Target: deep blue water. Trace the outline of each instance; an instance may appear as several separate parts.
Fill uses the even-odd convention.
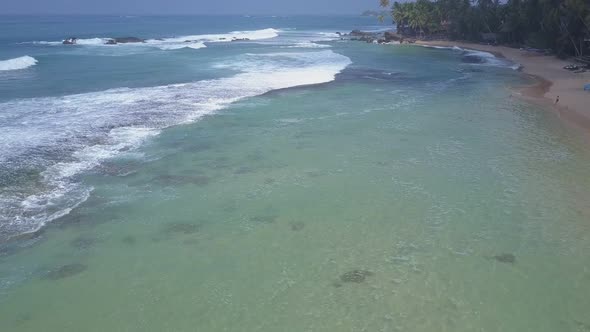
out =
[[[12,79],[7,79],[7,72],[0,75],[0,100],[22,97],[52,96],[102,90],[115,87],[127,87],[150,86],[192,81],[225,75],[208,67],[207,61],[239,52],[238,48],[227,44],[209,44],[207,48],[198,52],[188,49],[166,52],[154,47],[144,47],[139,49],[132,47],[65,47],[33,43],[60,41],[73,36],[80,38],[103,38],[132,36],[149,39],[211,34],[223,34],[233,31],[252,31],[273,28],[283,31],[281,37],[267,42],[271,44],[288,44],[287,37],[294,45],[297,40],[327,39],[313,33],[326,32],[347,32],[354,28],[371,29],[387,28],[374,18],[345,16],[341,17],[254,17],[232,16],[175,16],[171,17],[99,16],[62,16],[40,17],[31,16],[0,17],[0,61],[27,55],[36,58],[40,62],[33,72],[10,73]],[[248,45],[247,48],[258,48],[262,45]]]

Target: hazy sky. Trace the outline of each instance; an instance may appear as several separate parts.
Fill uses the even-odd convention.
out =
[[[66,14],[315,14],[357,14],[367,9],[378,9],[379,0],[270,0],[138,0],[3,0],[0,6],[0,13],[21,14],[34,13],[57,14],[61,13]]]

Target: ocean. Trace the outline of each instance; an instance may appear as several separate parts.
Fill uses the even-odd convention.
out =
[[[514,64],[481,51],[411,45],[379,45],[341,39],[339,32],[388,30],[391,26],[368,16],[0,16],[0,331],[590,331],[590,167],[590,149],[585,138],[551,112],[514,97],[513,87],[532,83]],[[146,42],[106,45],[110,38],[139,37]],[[76,45],[63,45],[62,40],[77,37]]]

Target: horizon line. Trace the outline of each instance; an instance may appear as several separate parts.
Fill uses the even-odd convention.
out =
[[[271,13],[262,13],[258,14],[250,13],[144,13],[140,14],[134,13],[59,13],[21,13],[15,12],[13,13],[0,13],[0,16],[134,16],[138,17],[161,16],[253,16],[276,17],[310,16],[350,16],[371,17],[373,16],[366,16],[362,15],[362,12],[358,13],[357,12],[351,13],[293,13],[289,14]]]

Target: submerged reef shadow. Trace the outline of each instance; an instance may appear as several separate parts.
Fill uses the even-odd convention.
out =
[[[21,325],[27,322],[32,320],[33,317],[32,314],[27,312],[28,313],[22,313],[18,314],[14,320],[14,323],[17,325]]]
[[[254,172],[254,169],[250,167],[245,166],[241,166],[243,167],[240,167],[234,171],[234,174],[238,175],[252,173]]]
[[[340,275],[339,280],[332,283],[333,287],[341,287],[345,283],[361,283],[365,281],[367,277],[374,276],[373,272],[366,270],[359,269],[355,269],[347,272]]]
[[[162,232],[164,234],[170,235],[179,234],[192,234],[197,233],[201,228],[201,224],[189,223],[173,222],[175,223],[170,223],[165,226]]]
[[[74,263],[70,264],[64,265],[51,270],[44,275],[42,279],[51,280],[57,280],[66,278],[74,276],[79,274],[83,272],[87,269],[86,265],[79,263]]]
[[[47,238],[43,236],[45,233],[46,228],[42,228],[36,231],[28,233],[20,234],[10,237],[0,237],[0,259],[6,257],[15,255],[25,250],[33,247],[40,244]]]
[[[305,223],[301,221],[295,221],[290,223],[290,229],[293,231],[300,231],[304,229],[305,225]]]
[[[170,186],[181,186],[185,185],[190,184],[198,186],[206,186],[211,182],[211,178],[207,176],[203,175],[161,175],[154,178],[153,181],[163,186],[169,187]]]
[[[130,245],[134,245],[137,241],[135,237],[130,235],[123,237],[121,241],[122,241],[123,244]]]
[[[85,250],[90,248],[97,244],[99,242],[97,238],[88,236],[80,236],[70,241],[70,246],[79,250]]]
[[[504,253],[490,257],[493,259],[494,259],[499,262],[504,263],[512,264],[516,263],[516,258],[514,254],[507,253]]]
[[[274,223],[278,218],[278,216],[276,215],[259,215],[257,216],[251,217],[250,220],[254,222],[269,224]]]
[[[94,169],[94,171],[104,175],[118,177],[124,177],[136,173],[140,166],[140,162],[133,160],[123,161],[117,160],[115,161],[106,161],[102,163]]]

